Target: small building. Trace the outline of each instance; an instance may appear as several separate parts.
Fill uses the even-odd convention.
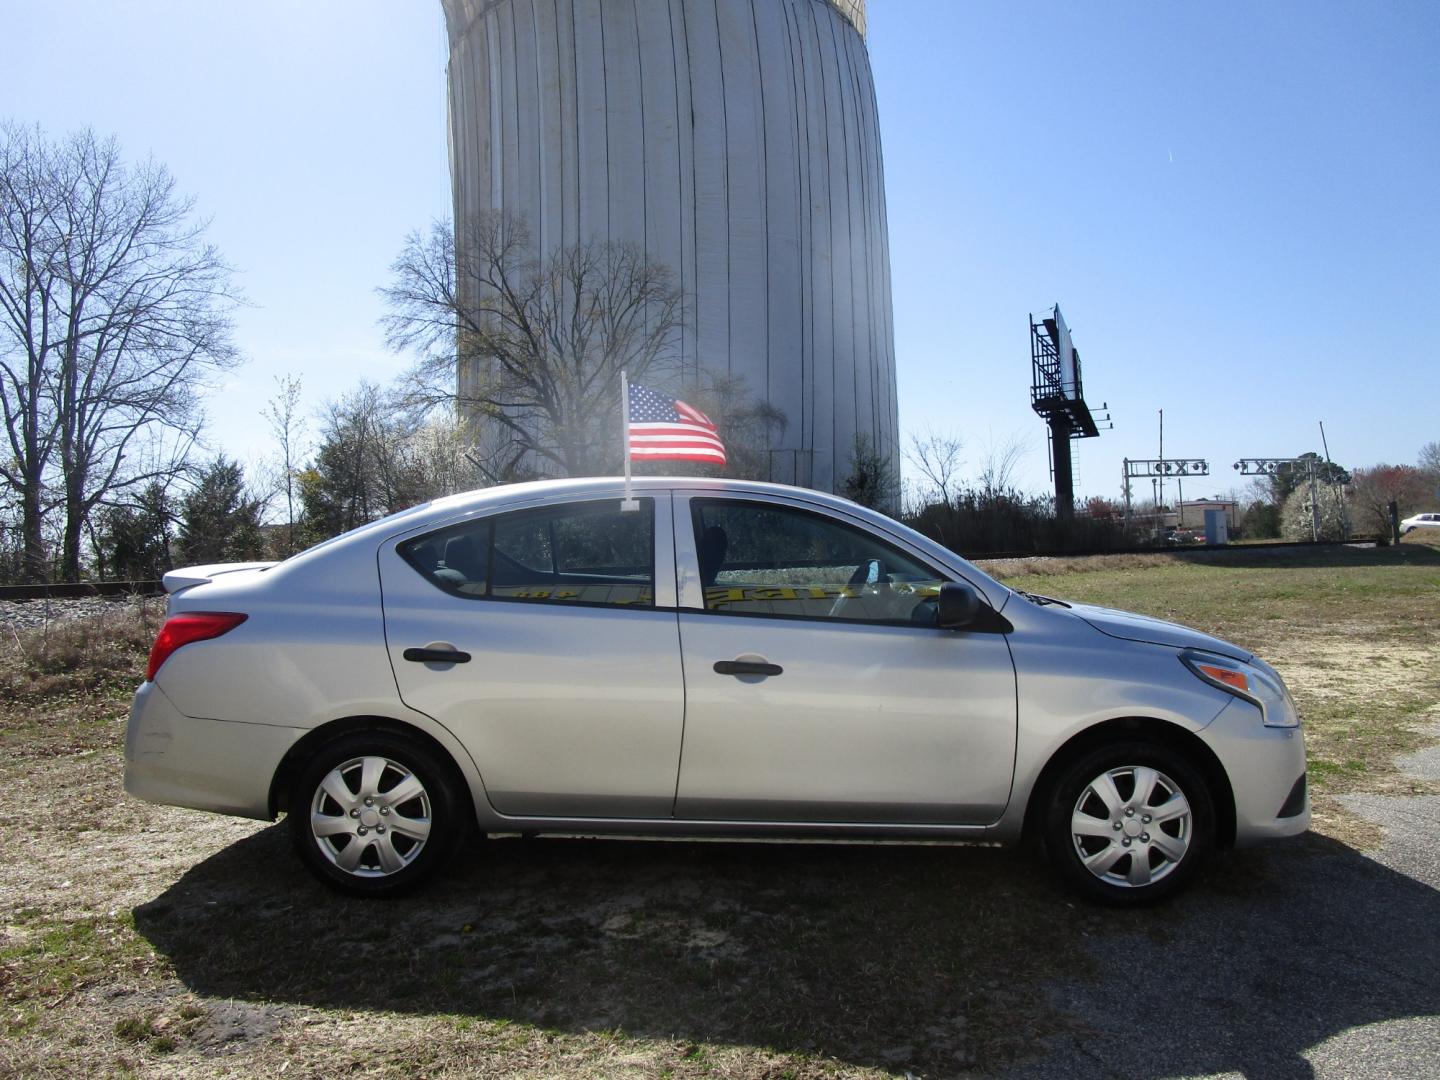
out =
[[[1239,505],[1237,501],[1216,496],[1217,497],[1180,501],[1179,506],[1178,527],[1182,529],[1192,529],[1202,531],[1206,528],[1206,510],[1223,510],[1229,531],[1233,532],[1238,528],[1239,518]]]

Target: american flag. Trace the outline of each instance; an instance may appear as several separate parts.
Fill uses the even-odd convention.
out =
[[[631,460],[680,460],[709,462],[723,466],[727,463],[725,449],[714,424],[705,414],[681,401],[665,396],[638,384],[629,383],[629,452]]]

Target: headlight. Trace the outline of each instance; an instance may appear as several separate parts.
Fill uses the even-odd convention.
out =
[[[1299,723],[1298,710],[1281,677],[1271,668],[1258,662],[1248,663],[1211,653],[1188,651],[1181,653],[1181,660],[1197,677],[1210,684],[1256,705],[1261,711],[1264,725],[1271,727],[1296,727]]]

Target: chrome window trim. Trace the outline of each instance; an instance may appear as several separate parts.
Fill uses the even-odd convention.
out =
[[[676,610],[674,573],[669,571],[675,564],[673,528],[662,528],[664,517],[671,514],[671,492],[666,489],[652,489],[636,493],[636,499],[652,502],[652,527],[650,531],[650,561],[652,602],[645,604],[615,604],[593,601],[539,599],[468,594],[449,589],[414,564],[401,549],[405,545],[457,526],[468,524],[488,524],[489,547],[493,548],[494,522],[502,516],[596,503],[618,502],[621,496],[602,493],[569,494],[528,500],[518,505],[490,505],[472,508],[454,516],[431,521],[403,533],[387,537],[381,548],[390,550],[400,562],[437,590],[442,595],[463,601],[571,608],[597,608],[611,611],[672,612]],[[487,585],[492,574],[487,569]]]

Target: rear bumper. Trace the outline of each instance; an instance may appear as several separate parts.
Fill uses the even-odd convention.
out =
[[[147,682],[136,692],[130,712],[125,743],[125,791],[150,802],[267,820],[271,818],[268,803],[271,780],[286,751],[304,734],[304,729],[194,718],[182,714],[155,683]]]

